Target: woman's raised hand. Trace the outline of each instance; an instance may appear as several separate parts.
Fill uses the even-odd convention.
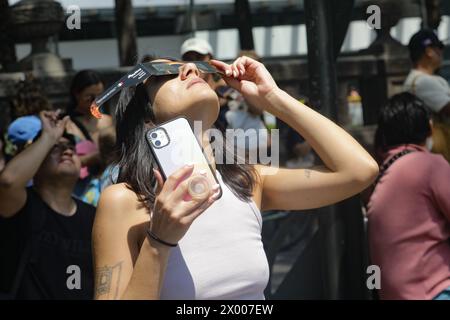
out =
[[[211,191],[203,196],[195,199],[186,200],[186,196],[188,189],[189,178],[193,172],[194,166],[184,166],[175,172],[164,182],[159,170],[153,170],[158,183],[158,187],[157,194],[151,215],[150,224],[150,231],[161,240],[175,245],[185,234],[194,220],[219,198],[219,185],[213,186]]]
[[[246,99],[255,106],[265,108],[265,99],[268,94],[278,87],[273,78],[262,63],[248,57],[244,56],[237,59],[230,65],[218,60],[211,60],[211,64],[221,71],[225,73],[224,79],[228,85],[241,92]]]
[[[39,115],[42,125],[42,134],[49,137],[55,142],[62,136],[66,128],[66,125],[69,120],[69,116],[65,116],[63,119],[59,119],[60,114],[61,110],[58,109],[57,111],[40,111]]]

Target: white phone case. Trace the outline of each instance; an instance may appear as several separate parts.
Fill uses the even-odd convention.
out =
[[[220,184],[216,176],[203,153],[200,144],[196,138],[187,120],[183,117],[178,117],[149,130],[146,135],[146,139],[158,164],[160,170],[165,180],[177,170],[185,165],[190,164],[194,164],[194,170],[193,175],[204,169],[211,184]],[[152,133],[157,133],[161,136],[161,129],[165,132],[168,138],[168,144],[163,146],[157,147],[151,137]],[[220,197],[222,194],[222,190],[220,187]]]

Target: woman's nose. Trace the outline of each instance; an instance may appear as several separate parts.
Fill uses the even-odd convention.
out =
[[[194,63],[187,63],[182,66],[181,79],[184,80],[190,76],[190,75],[194,75],[198,77],[200,73],[197,67]]]

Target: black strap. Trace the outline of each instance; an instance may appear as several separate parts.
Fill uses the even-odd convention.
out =
[[[76,118],[75,116],[71,116],[71,120],[80,130],[83,134],[87,140],[93,141],[93,140],[89,132],[82,122],[77,119]]]
[[[167,246],[172,247],[176,247],[177,245],[178,244],[173,244],[165,241],[156,236],[154,233],[152,233],[150,229],[147,229],[147,233],[151,238],[160,243]]]
[[[398,159],[403,156],[412,152],[414,152],[414,150],[406,149],[398,153],[393,156],[385,163],[380,167],[380,171],[378,176],[374,183],[374,186],[376,186],[389,167]]]

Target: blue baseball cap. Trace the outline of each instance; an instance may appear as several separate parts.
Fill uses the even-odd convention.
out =
[[[42,127],[41,121],[38,116],[26,116],[20,117],[13,121],[8,128],[7,133],[8,140],[15,145],[21,145],[32,141],[37,135],[40,131]]]

